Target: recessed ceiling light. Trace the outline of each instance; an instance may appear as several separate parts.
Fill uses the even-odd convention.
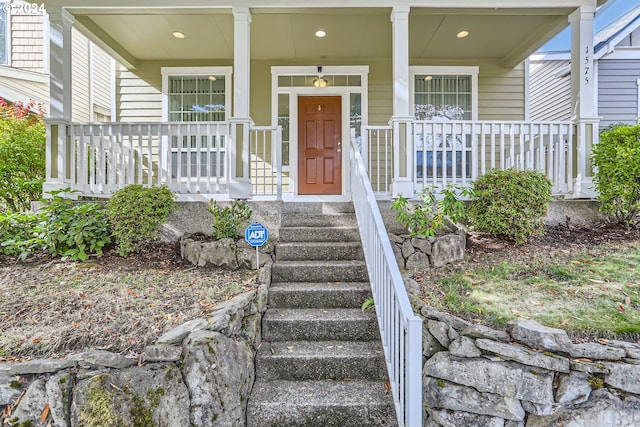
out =
[[[424,80],[426,81],[430,81],[434,78],[430,75],[426,75],[428,76],[425,76]]]
[[[326,32],[323,30],[318,30],[315,32],[315,36],[319,38],[322,38],[326,36]]]
[[[469,35],[469,31],[465,30],[461,30],[463,31],[458,32],[456,36],[458,38],[464,38],[468,36]]]
[[[217,80],[218,79],[214,76],[212,75],[208,77],[209,80],[213,82]]]
[[[175,38],[180,39],[184,39],[186,37],[185,34],[179,31],[175,31],[172,34]]]

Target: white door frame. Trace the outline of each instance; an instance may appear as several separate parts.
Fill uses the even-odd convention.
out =
[[[366,125],[367,121],[368,99],[367,95],[369,66],[324,66],[319,74],[317,66],[273,66],[272,71],[272,124],[277,126],[278,118],[278,94],[289,94],[289,171],[290,181],[294,191],[287,196],[298,200],[305,199],[323,201],[349,200],[350,186],[348,168],[349,163],[350,125],[350,96],[354,93],[361,93],[361,115],[362,126]],[[340,195],[298,195],[298,100],[299,96],[341,96],[342,144],[342,190]],[[278,87],[278,80],[279,76],[312,76],[320,74],[324,76],[337,75],[359,75],[361,79],[361,86],[332,86],[322,87],[302,86]]]

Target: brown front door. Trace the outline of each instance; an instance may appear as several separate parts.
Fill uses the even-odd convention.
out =
[[[335,194],[342,194],[342,154],[341,137],[342,133],[341,118],[341,98],[333,96],[329,97],[310,96],[298,98],[298,119],[299,123],[298,138],[298,193],[306,195]]]

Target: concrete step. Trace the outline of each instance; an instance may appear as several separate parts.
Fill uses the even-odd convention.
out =
[[[358,227],[342,226],[336,227],[281,227],[279,230],[279,238],[280,242],[360,242],[360,237]]]
[[[386,392],[384,381],[267,381],[257,380],[248,403],[247,416],[247,427],[256,427],[295,426],[302,427],[392,427],[397,425],[391,393]]]
[[[334,309],[299,309],[269,308],[262,319],[262,338],[266,341],[285,341],[304,340],[313,341],[334,340],[345,341],[349,340],[358,341],[365,341],[380,340],[375,312],[371,309],[364,312],[360,309],[346,309],[342,308]]]
[[[272,265],[272,282],[363,282],[368,281],[368,275],[366,265],[364,261],[350,260],[348,261],[278,261]]]
[[[287,243],[278,243],[276,250],[277,261],[314,260],[363,260],[364,256],[360,242],[289,242]]]
[[[354,207],[352,202],[329,202],[325,203],[321,202],[287,202],[283,204],[282,211],[283,214],[323,215],[327,215],[347,213],[354,213]]]
[[[371,288],[369,282],[324,282],[318,283],[296,282],[290,282],[286,283],[272,283],[269,292],[269,299],[268,304],[270,308],[360,308],[365,300],[371,296]]]
[[[387,378],[384,355],[379,341],[279,341],[269,342],[263,341],[256,357],[256,376],[262,380],[296,380],[355,379],[383,380]]]
[[[283,212],[281,219],[281,227],[319,227],[342,226],[349,226],[353,227],[357,226],[357,220],[354,213],[332,214],[329,215],[317,214],[284,213]]]

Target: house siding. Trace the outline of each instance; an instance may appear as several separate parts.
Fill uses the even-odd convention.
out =
[[[117,120],[127,122],[161,122],[162,116],[161,76],[158,69],[154,72],[144,72],[144,70],[129,71],[119,64],[116,71],[116,91],[115,95],[116,111]]]
[[[25,14],[20,8],[14,7],[10,16],[10,37],[11,41],[10,54],[10,64],[12,67],[37,72],[45,72],[44,49],[43,16],[40,14]]]
[[[525,96],[525,69],[524,64],[520,64],[513,69],[507,69],[493,63],[480,64],[478,79],[478,120],[523,120],[525,116],[526,105]]]
[[[570,74],[566,73],[570,64],[569,60],[552,61],[531,61],[530,66],[530,112],[532,120],[570,120],[571,116],[571,79]],[[567,74],[562,76],[558,74]]]
[[[598,62],[598,112],[602,119],[599,126],[605,127],[613,123],[622,122],[629,124],[633,124],[637,123],[640,112],[638,109],[638,88],[637,81],[640,77],[640,59],[635,60],[627,59],[625,60],[602,60]]]

